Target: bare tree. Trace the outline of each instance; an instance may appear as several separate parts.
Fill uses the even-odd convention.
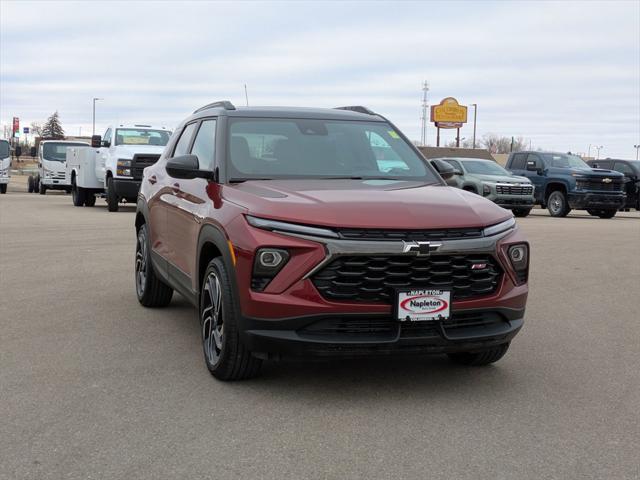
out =
[[[488,133],[483,136],[480,144],[491,153],[496,154],[510,153],[512,151],[520,151],[528,149],[529,141],[522,137],[513,138],[515,137],[502,137],[492,133]]]
[[[33,121],[35,122],[31,122],[30,127],[31,133],[35,135],[35,136],[42,137],[42,125],[38,122]]]
[[[470,149],[473,148],[473,144],[472,140],[466,139],[467,138],[461,140],[460,144],[460,148],[466,148]],[[450,140],[452,141],[447,142],[445,146],[449,148],[456,148],[456,141],[454,140]]]

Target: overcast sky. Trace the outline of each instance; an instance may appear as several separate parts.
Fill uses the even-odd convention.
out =
[[[478,137],[488,132],[531,138],[534,147],[586,153],[589,144],[604,146],[600,156],[635,157],[634,144],[640,143],[640,2],[635,0],[616,2],[350,2],[215,2],[131,1],[39,2],[0,0],[0,122],[8,124],[13,116],[20,116],[21,128],[58,110],[67,134],[91,134],[91,97],[104,97],[97,110],[98,134],[111,122],[150,122],[172,127],[196,108],[213,100],[224,99],[244,105],[244,84],[248,84],[249,104],[329,107],[348,104],[363,104],[391,118],[411,139],[420,139],[421,83],[428,79],[430,104],[452,95],[464,104],[478,103]],[[472,108],[467,123],[460,136],[472,137]],[[428,125],[428,143],[435,144],[435,127]],[[446,131],[443,140],[453,139],[453,131]]]

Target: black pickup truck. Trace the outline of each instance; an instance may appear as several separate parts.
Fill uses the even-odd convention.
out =
[[[626,179],[625,187],[626,199],[625,210],[633,208],[640,210],[640,160],[630,160],[612,159],[608,158],[603,160],[592,160],[587,162],[592,168],[610,169],[622,173]]]

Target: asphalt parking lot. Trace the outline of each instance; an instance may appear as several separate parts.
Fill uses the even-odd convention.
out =
[[[213,379],[204,366],[195,311],[177,295],[166,310],[146,310],[137,303],[133,283],[134,230],[132,205],[110,214],[101,199],[94,208],[74,208],[68,195],[18,193],[15,188],[0,199],[0,479],[176,478],[353,479],[393,478],[512,479],[640,479],[640,313],[640,213],[624,213],[611,220],[596,219],[580,211],[565,219],[553,219],[540,209],[519,222],[532,244],[531,290],[525,326],[505,358],[494,366],[479,369],[454,366],[443,357],[400,358],[316,363],[270,363],[258,380],[224,384]]]

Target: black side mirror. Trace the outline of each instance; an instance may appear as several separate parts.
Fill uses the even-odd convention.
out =
[[[447,180],[451,178],[456,174],[456,170],[453,166],[446,162],[442,160],[438,159],[433,159],[431,162],[434,167],[439,174],[443,179],[443,180]]]
[[[591,166],[591,168],[600,168],[598,164],[597,163],[593,163]]]
[[[197,155],[181,155],[183,156],[178,156],[171,159],[166,163],[166,170],[169,175],[174,178],[185,179],[202,178],[210,180],[214,180],[214,173],[211,171],[199,169],[199,163]]]
[[[91,138],[91,147],[94,148],[100,148],[101,146],[101,136],[99,135],[93,135]]]

